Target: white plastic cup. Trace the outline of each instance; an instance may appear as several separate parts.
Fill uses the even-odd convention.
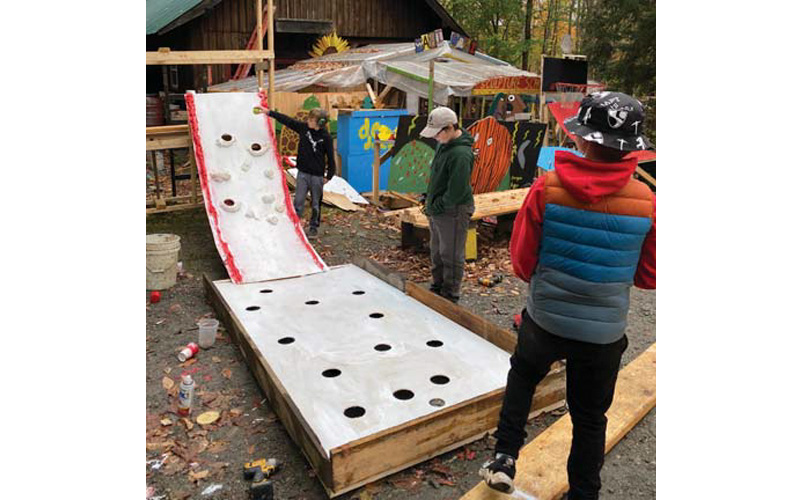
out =
[[[198,321],[199,339],[199,346],[204,349],[210,348],[214,343],[216,337],[216,333],[219,326],[219,321],[212,318],[205,318]]]

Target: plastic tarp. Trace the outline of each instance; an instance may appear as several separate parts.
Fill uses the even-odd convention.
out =
[[[575,142],[575,136],[568,131],[564,126],[564,121],[576,115],[580,105],[580,101],[574,101],[572,102],[553,102],[547,103],[548,108],[559,125],[566,134]]]
[[[562,147],[542,147],[539,154],[537,162],[537,166],[546,171],[554,170],[555,151],[567,151],[579,157],[583,157],[582,153],[574,149]]]
[[[515,68],[508,63],[479,52],[472,54],[452,48],[446,40],[439,48],[416,53],[413,42],[390,44],[376,44],[298,62],[290,67],[275,72],[275,91],[297,91],[312,85],[334,88],[346,88],[361,87],[371,78],[416,96],[427,96],[428,84],[419,80],[428,78],[428,60],[437,59],[434,75],[434,102],[445,103],[450,95],[469,96],[475,85],[490,78],[519,76],[538,77],[538,75]],[[239,80],[233,80],[210,87],[211,92],[242,91],[257,91],[257,82],[254,76]],[[406,75],[391,71],[389,67],[395,68]]]
[[[367,81],[363,68],[366,63],[387,58],[393,58],[414,54],[414,43],[399,43],[395,44],[381,44],[369,45],[339,53],[327,55],[301,61],[289,67],[275,72],[275,91],[294,92],[312,85],[336,88],[362,87]],[[257,91],[257,80],[256,75],[239,80],[232,80],[212,86],[208,89],[212,92],[244,91],[251,92]],[[265,88],[267,83],[265,73]]]

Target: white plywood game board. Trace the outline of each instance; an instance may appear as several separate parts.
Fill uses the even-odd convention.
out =
[[[353,265],[330,268],[327,272],[294,278],[238,285],[227,280],[213,282],[218,292],[271,367],[326,452],[345,444],[504,387],[509,366],[509,354],[364,270]]]
[[[323,271],[327,268],[307,239],[294,209],[276,151],[274,132],[266,114],[253,114],[253,108],[265,108],[267,104],[263,93],[234,93],[200,94],[190,92],[185,95],[199,177],[209,221],[218,251],[233,282],[244,283],[308,274]]]

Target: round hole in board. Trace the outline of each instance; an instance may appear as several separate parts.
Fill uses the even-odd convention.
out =
[[[365,293],[365,291],[361,290],[357,290],[352,292],[353,295],[364,295]]]
[[[231,199],[226,199],[222,202],[226,205],[228,206],[232,206],[236,203]]]
[[[443,342],[439,340],[431,340],[425,343],[429,346],[434,348],[441,347],[443,344]]]
[[[379,344],[374,347],[374,348],[376,351],[380,351],[382,352],[387,351],[391,349],[391,346],[387,344]]]
[[[449,383],[450,379],[446,376],[442,375],[435,375],[429,379],[433,384],[442,385]]]
[[[271,289],[264,289],[260,290],[260,293],[273,293],[273,290]]]
[[[229,134],[223,134],[221,137],[222,140],[225,141],[230,141],[232,140],[232,136]]]
[[[305,302],[306,305],[315,305],[319,304],[319,301],[315,300],[310,300]]]
[[[256,311],[260,309],[260,306],[249,306],[245,309],[248,311]]]
[[[328,369],[322,372],[322,375],[327,378],[333,378],[338,376],[341,375],[341,371],[339,369],[331,368],[333,369]]]
[[[372,318],[379,319],[377,318],[381,318],[385,315],[382,313],[371,313],[369,316]]]
[[[279,345],[280,344],[287,345],[292,343],[296,340],[292,337],[284,337],[278,340]]]
[[[443,399],[439,398],[434,398],[429,401],[429,405],[436,407],[441,407],[445,405],[445,401]]]
[[[354,406],[348,408],[344,410],[344,414],[349,418],[357,418],[361,417],[366,413],[364,408],[358,406]]]
[[[251,149],[254,151],[260,151],[261,149],[261,145],[257,143],[253,143],[252,145],[251,143]]]
[[[403,400],[409,400],[413,398],[415,394],[411,391],[406,389],[400,389],[402,390],[395,391],[393,394],[396,399]]]

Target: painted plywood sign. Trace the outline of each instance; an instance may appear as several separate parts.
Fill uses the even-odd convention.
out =
[[[499,122],[491,116],[477,121],[464,120],[463,124],[475,140],[473,147],[476,156],[471,179],[474,194],[524,187],[532,184],[536,171],[536,163],[544,137],[545,125],[526,122]],[[427,191],[430,173],[430,165],[435,153],[436,140],[420,138],[419,133],[426,123],[426,116],[401,116],[397,128],[396,142],[393,146],[388,185],[389,190],[408,193],[423,193]]]
[[[206,209],[216,246],[233,283],[253,282],[315,273],[328,269],[309,243],[293,207],[282,169],[279,165],[274,132],[265,114],[253,114],[254,107],[267,107],[264,93],[228,93],[196,94],[192,92],[186,94],[187,109],[191,126],[196,160]]]

